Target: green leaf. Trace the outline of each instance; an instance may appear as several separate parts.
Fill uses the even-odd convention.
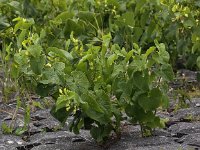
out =
[[[53,21],[57,24],[60,24],[67,21],[68,19],[72,19],[74,15],[74,13],[67,11],[63,11],[65,12],[61,12]]]
[[[198,51],[200,47],[200,43],[198,42],[199,43],[195,42],[192,47],[192,52],[193,54]]]
[[[40,45],[30,45],[27,49],[33,57],[37,58],[41,56],[40,55],[43,49],[42,48]]]
[[[167,95],[163,93],[162,98],[162,106],[165,110],[166,109],[169,107],[169,99]]]
[[[17,66],[14,62],[11,66],[11,70],[10,74],[11,72],[11,77],[16,79],[17,77],[18,79],[19,75],[20,71],[19,66]]]
[[[190,18],[188,19],[185,21],[184,20],[183,26],[186,28],[190,28],[195,26],[196,24],[195,19]]]
[[[56,73],[62,73],[65,68],[65,63],[61,62],[55,62],[52,66],[54,69]]]
[[[136,115],[135,111],[134,106],[133,107],[134,103],[132,106],[131,104],[127,104],[129,105],[126,105],[125,110],[125,114],[126,112],[127,116],[132,117]]]
[[[20,72],[22,72],[26,73],[27,72],[27,68],[29,67],[27,64],[27,62],[29,62],[28,56],[26,54],[26,50],[23,50],[18,53],[14,54],[14,59],[17,64],[19,68]]]
[[[107,0],[108,5],[111,5],[116,7],[116,8],[120,7],[119,1],[117,0]]]
[[[53,0],[52,3],[53,6],[58,9],[62,11],[66,10],[68,8],[67,5],[66,1],[64,0]],[[47,1],[47,3],[48,3],[48,2]]]
[[[24,40],[27,33],[27,29],[23,29],[19,35],[17,39],[17,44],[18,48],[21,48],[22,47],[22,43]]]
[[[120,85],[120,87],[123,92],[126,96],[130,97],[130,96],[132,92],[133,87],[134,89],[133,78],[131,78],[125,83],[126,82],[121,82]]]
[[[103,45],[107,48],[109,45],[112,37],[110,33],[109,33],[105,35],[103,35],[102,39],[103,41]]]
[[[45,109],[44,108],[41,103],[42,102],[33,101],[33,106],[37,108],[37,107],[41,109]]]
[[[151,21],[146,31],[147,32],[147,36],[149,39],[152,35],[152,34],[156,27],[156,23],[153,21]]]
[[[67,60],[72,60],[73,58],[71,54],[65,50],[60,49],[55,47],[51,47],[47,48],[48,53],[49,52],[53,52],[58,56]]]
[[[34,58],[36,57],[31,57],[30,60],[30,66],[32,70],[35,74],[40,75],[42,72],[43,67],[44,69],[45,61],[45,56],[43,55],[39,57]]]
[[[32,25],[34,24],[34,20],[32,19],[28,21],[26,19],[26,21],[22,19],[24,18],[16,18],[12,21],[17,21],[19,22],[15,25],[14,29],[14,33],[16,33],[18,30],[29,29],[31,26]]]
[[[27,129],[30,122],[30,113],[31,109],[30,111],[31,108],[29,104],[28,104],[25,109],[24,120],[24,128]]]
[[[97,97],[95,97],[97,96],[91,93],[92,92],[88,92],[86,93],[81,96],[83,101],[87,103],[87,105],[85,104],[82,105],[82,107],[84,111],[87,115],[89,117],[101,123],[102,124],[106,124],[111,121],[110,116],[108,116],[109,114],[105,112],[104,111],[105,107],[109,107],[105,105],[105,101],[101,103],[99,102]],[[103,107],[102,103],[103,105],[104,103],[104,107]]]
[[[134,35],[133,39],[134,37],[134,42],[138,42],[143,34],[143,32],[144,32],[142,28],[138,27],[134,27]]]
[[[154,115],[152,111],[147,111],[142,108],[139,104],[135,103],[131,104],[130,104],[125,107],[126,114],[130,117],[131,117],[131,122],[134,123],[138,122],[143,124],[147,124],[146,123],[154,118]]]
[[[152,128],[161,127],[161,122],[160,118],[156,116],[156,118],[154,115],[153,117],[147,124],[148,127]]]
[[[103,129],[96,127],[92,127],[92,130],[91,128],[90,133],[95,140],[99,143],[105,140],[103,138],[102,135],[103,130],[102,132]]]
[[[54,89],[54,85],[48,84],[46,84],[38,83],[36,89],[35,89],[37,94],[41,96],[42,97],[48,97],[50,95],[55,92]]]
[[[145,5],[146,1],[147,0],[136,0],[136,6],[135,10],[136,12],[141,10],[144,5]]]
[[[146,111],[151,111],[156,110],[160,105],[161,107],[162,99],[162,94],[160,90],[157,88],[152,89],[148,94],[143,94],[138,97],[138,102],[141,107]]]
[[[146,57],[150,56],[149,55],[155,51],[156,47],[153,46],[151,47],[146,51],[145,56]]]
[[[65,85],[66,84],[64,79],[64,81],[63,82],[64,71],[63,71],[65,67],[65,63],[61,62],[56,62],[49,68],[45,68],[45,69],[42,74],[43,75],[41,80],[39,82],[43,84],[56,84],[61,85],[61,84]]]
[[[111,117],[112,114],[110,113],[112,112],[111,108],[111,104],[109,96],[102,90],[99,90],[95,91],[95,92],[97,96],[98,102],[100,106],[104,112],[106,115],[107,113],[107,117],[111,116],[109,117]]]
[[[78,18],[93,24],[94,22],[96,25],[95,20],[95,16],[96,18],[95,13],[87,11],[79,11],[77,15]]]
[[[116,54],[113,54],[109,56],[107,60],[107,62],[109,66],[113,64],[114,62],[118,57]]]
[[[114,78],[121,74],[121,73],[125,72],[125,64],[123,63],[118,64],[114,65],[114,67],[111,77]]]
[[[134,61],[132,61],[128,67],[130,68],[128,68],[130,72],[131,70],[131,72],[134,71],[141,71],[146,69],[147,63],[147,59],[143,56],[145,55],[140,56],[136,55],[138,56],[134,56]]]
[[[145,111],[141,113],[142,114],[137,117],[141,117],[139,119],[139,121],[145,123],[147,125],[151,122],[153,122],[155,118],[155,116],[153,112],[151,111]],[[139,113],[138,111],[137,113]]]
[[[72,19],[68,19],[66,23],[65,22],[65,26],[63,30],[64,30],[64,33],[66,37],[70,37],[68,36],[73,32],[75,36],[81,35],[85,30],[84,25],[83,24],[85,23],[80,20],[78,22],[74,22],[76,21]]]
[[[134,27],[135,25],[135,17],[134,19],[135,14],[133,12],[129,11],[125,13],[119,18],[119,20],[120,22],[127,26],[127,25],[131,27]]]
[[[110,134],[113,129],[112,125],[108,124],[109,125],[102,125],[98,127],[92,127],[92,130],[91,128],[90,133],[95,140],[99,143],[103,142],[104,141],[108,138]]]
[[[164,79],[168,81],[172,81],[174,79],[174,75],[172,67],[170,64],[166,64],[161,66],[161,70],[162,74],[161,74]]]
[[[40,39],[41,39],[45,38],[47,33],[46,33],[45,29],[42,29],[40,32]]]
[[[71,111],[67,112],[65,107],[62,108],[58,110],[56,110],[56,106],[53,106],[50,112],[53,117],[54,117],[64,125],[70,113],[70,112]]]
[[[147,91],[149,90],[149,77],[147,71],[145,71],[145,73],[138,71],[134,73],[133,76],[133,83],[136,87],[140,89],[140,90]]]
[[[161,63],[162,61],[163,65],[164,63],[168,63],[170,58],[169,53],[165,50],[161,51],[159,51],[159,54],[162,59]]]
[[[79,65],[81,65],[84,61],[89,60],[90,60],[94,57],[93,56],[92,54],[87,54],[81,58],[78,64]]]
[[[149,17],[149,12],[144,12],[146,13],[143,13],[142,12],[140,21],[140,25],[143,29],[145,27],[147,22],[148,22],[150,18]]]
[[[66,107],[67,106],[65,105],[70,103],[69,98],[65,95],[60,95],[56,101],[56,111],[58,111],[58,110]]]
[[[72,73],[71,71],[71,76],[69,76],[67,80],[67,84],[71,90],[82,90],[80,89],[84,90],[83,89],[87,90],[90,86],[89,82],[86,76],[83,72],[79,71],[73,71]]]
[[[27,130],[27,129],[23,127],[20,127],[16,129],[15,132],[16,135],[19,136],[26,132]]]
[[[88,103],[88,105],[92,108],[90,109],[100,113],[104,113],[101,107],[98,103],[95,95],[88,91],[87,94],[84,94],[82,95],[83,101]],[[94,117],[98,117],[100,116],[96,116]]]
[[[126,54],[125,62],[126,60],[126,62],[129,61],[129,59],[133,56],[134,50],[132,50],[130,51]]]
[[[158,63],[164,64],[168,63],[170,58],[169,54],[165,49],[165,45],[162,43],[159,44],[156,40],[154,41],[158,50],[159,50],[158,53],[153,55],[153,59]]]

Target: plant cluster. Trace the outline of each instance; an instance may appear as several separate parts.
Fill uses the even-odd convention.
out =
[[[2,49],[1,58],[8,65],[5,67],[10,68],[9,75],[12,78],[21,86],[31,91],[34,91],[42,97],[52,96],[55,100],[55,105],[52,109],[51,114],[64,124],[67,118],[72,115],[74,118],[70,125],[70,130],[77,134],[81,128],[90,129],[92,137],[99,143],[107,139],[111,132],[120,133],[120,123],[123,119],[122,114],[125,113],[130,118],[130,122],[141,124],[143,135],[149,135],[152,129],[158,127],[163,127],[163,122],[156,114],[157,108],[166,108],[168,105],[168,99],[167,94],[168,90],[167,83],[173,79],[173,70],[169,62],[173,59],[172,66],[180,58],[194,61],[191,63],[187,63],[189,67],[194,68],[198,66],[200,61],[198,46],[198,42],[199,36],[197,31],[199,26],[198,20],[199,14],[198,8],[199,6],[198,2],[189,1],[173,0],[170,1],[164,0],[153,1],[145,0],[40,0],[2,0],[0,3],[0,33]]]

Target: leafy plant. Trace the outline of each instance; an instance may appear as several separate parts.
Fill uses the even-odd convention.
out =
[[[13,133],[13,129],[10,127],[4,122],[3,122],[1,126],[2,130],[4,134],[8,134]]]

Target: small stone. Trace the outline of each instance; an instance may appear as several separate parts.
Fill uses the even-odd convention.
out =
[[[22,145],[23,143],[24,142],[18,141],[17,140],[17,144]]]
[[[196,107],[200,107],[200,103],[198,103],[197,102]]]
[[[6,142],[9,144],[13,144],[15,142],[10,140]]]

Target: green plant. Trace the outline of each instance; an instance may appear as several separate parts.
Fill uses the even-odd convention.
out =
[[[168,107],[168,99],[166,94],[167,92],[167,81],[173,80],[173,72],[171,67],[168,63],[169,59],[169,54],[165,50],[164,44],[159,44],[155,40],[156,47],[150,47],[144,54],[138,53],[132,58],[135,58],[133,62],[130,65],[128,70],[129,78],[126,84],[121,88],[125,90],[122,96],[126,103],[125,110],[128,116],[130,116],[133,123],[139,122],[140,126],[141,125],[144,136],[148,136],[152,129],[156,127],[163,127],[163,122],[156,116],[156,112],[157,108],[161,107],[166,108]]]
[[[175,97],[174,97],[176,101],[177,99],[177,103],[175,107],[175,111],[176,111],[181,108],[188,108],[189,106],[189,104],[187,102],[188,99],[191,103],[191,99],[189,95],[186,91],[187,90],[182,89],[178,89],[173,93],[175,93]]]
[[[30,105],[26,105],[25,107],[26,111],[25,109],[24,119],[24,123],[23,127],[15,127],[15,122],[17,118],[17,113],[22,104],[20,99],[18,97],[17,104],[16,108],[13,114],[11,114],[12,116],[12,122],[11,120],[10,124],[8,124],[5,122],[3,122],[1,127],[4,134],[9,134],[13,133],[17,135],[21,135],[22,134],[28,130],[28,126],[30,122]]]
[[[52,110],[52,114],[60,121],[64,123],[69,115],[73,115],[74,118],[69,129],[78,134],[81,127],[89,128],[93,137],[99,142],[105,141],[113,131],[119,134],[120,130],[121,112],[125,111],[132,119],[132,122],[139,123],[142,127],[144,133],[146,133],[153,128],[162,126],[162,122],[156,115],[156,109],[162,106],[167,107],[167,96],[162,93],[167,93],[166,81],[169,81],[173,79],[173,72],[171,67],[168,63],[169,59],[169,54],[167,53],[163,44],[159,44],[155,41],[156,47],[150,47],[143,55],[137,44],[135,44],[135,49],[127,52],[116,44],[112,45],[111,40],[111,35],[109,34],[102,36],[102,46],[95,46],[92,44],[87,44],[84,51],[82,51],[82,47],[76,47],[77,43],[84,45],[78,39],[74,39],[72,33],[71,38],[67,42],[74,45],[72,53],[53,47],[47,48],[49,61],[46,65],[41,63],[41,57],[46,58],[42,53],[41,47],[37,45],[30,46],[27,51],[22,51],[14,56],[16,60],[27,59],[29,60],[30,65],[24,64],[26,68],[24,74],[29,78],[34,78],[37,82],[35,87],[40,93],[47,92],[47,87],[53,85],[50,89],[55,94],[51,95],[56,99],[56,103]],[[40,61],[31,64],[31,59],[33,58]],[[76,62],[72,62],[75,58],[72,56],[78,56]],[[18,63],[19,69],[24,69],[20,67],[22,63]]]
[[[168,46],[169,51],[171,55],[172,59],[174,59],[178,69],[181,67],[184,68],[194,69],[198,69],[197,66],[198,63],[199,49],[198,43],[199,39],[199,14],[200,16],[199,7],[200,7],[199,2],[197,2],[193,0],[189,1],[190,0],[178,1],[180,0],[176,0],[174,1],[163,1],[168,10],[169,15],[167,16],[169,17],[167,22],[164,27],[165,27],[165,35],[166,43]]]

